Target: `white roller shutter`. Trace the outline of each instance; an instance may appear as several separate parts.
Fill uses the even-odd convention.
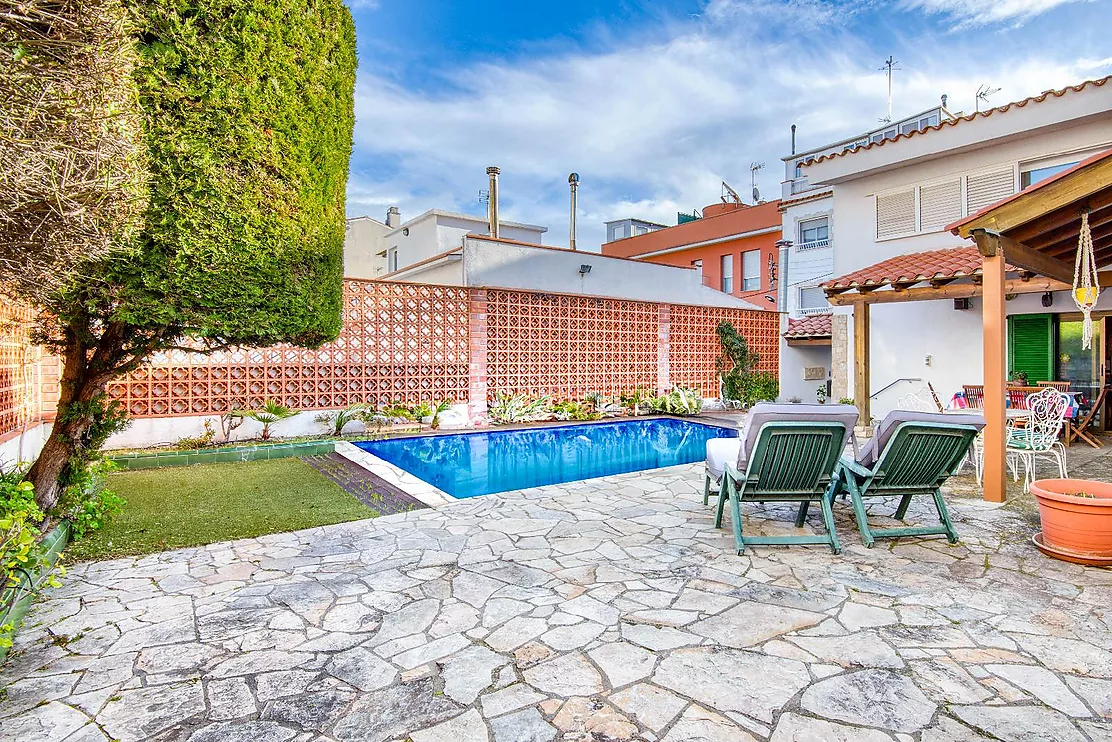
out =
[[[967,190],[966,201],[968,214],[972,214],[987,206],[1015,193],[1015,181],[1014,172],[1011,166],[997,170],[967,176]]]
[[[922,186],[920,190],[920,231],[926,231],[941,228],[961,218],[961,185],[960,180],[956,179],[948,182]]]
[[[912,189],[905,191],[876,197],[876,214],[877,240],[916,232],[915,193]]]

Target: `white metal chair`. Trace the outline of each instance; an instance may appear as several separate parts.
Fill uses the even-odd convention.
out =
[[[1014,480],[1018,480],[1017,464],[1021,462],[1024,467],[1024,491],[1028,491],[1035,477],[1035,463],[1040,458],[1051,460],[1057,465],[1060,478],[1067,478],[1066,450],[1060,439],[1070,401],[1069,396],[1053,388],[1049,387],[1026,397],[1027,417],[1008,421],[1006,452]]]
[[[911,411],[929,413],[936,413],[940,410],[933,400],[924,396],[925,388],[918,391],[909,393],[899,398],[896,405],[897,409]]]

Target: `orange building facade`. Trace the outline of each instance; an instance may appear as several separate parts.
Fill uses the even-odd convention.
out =
[[[782,220],[778,200],[754,205],[720,203],[706,206],[700,219],[605,243],[600,247],[603,255],[638,259],[675,266],[694,267],[701,270],[704,284],[767,309],[776,309],[775,275]]]

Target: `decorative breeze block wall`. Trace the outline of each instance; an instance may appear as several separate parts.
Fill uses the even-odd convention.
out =
[[[0,439],[27,425],[42,420],[45,413],[52,411],[58,388],[58,370],[56,360],[46,355],[41,348],[31,345],[30,337],[36,315],[29,307],[6,300],[0,303]]]
[[[717,397],[719,393],[719,380],[714,361],[722,354],[716,329],[719,322],[728,321],[745,337],[750,349],[760,355],[759,369],[777,374],[779,365],[779,314],[773,312],[727,308],[678,305],[670,305],[669,352],[670,380],[673,385],[693,386],[701,390],[704,397]]]

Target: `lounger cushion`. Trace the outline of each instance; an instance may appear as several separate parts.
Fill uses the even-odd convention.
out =
[[[741,440],[737,438],[716,438],[707,440],[706,449],[706,466],[713,479],[717,480],[721,478],[727,463],[739,461],[739,454],[741,447]]]
[[[924,422],[957,425],[972,425],[979,431],[985,427],[984,416],[977,414],[949,414],[906,410],[892,410],[877,427],[876,433],[862,449],[858,462],[867,467],[872,467],[899,425],[906,422]]]
[[[761,403],[754,406],[751,410],[740,435],[743,445],[739,454],[739,470],[744,470],[744,465],[756,444],[760,429],[765,423],[776,421],[793,422],[840,422],[845,426],[846,430],[842,445],[843,450],[853,438],[853,432],[858,419],[858,412],[855,406],[847,405],[792,404]]]

